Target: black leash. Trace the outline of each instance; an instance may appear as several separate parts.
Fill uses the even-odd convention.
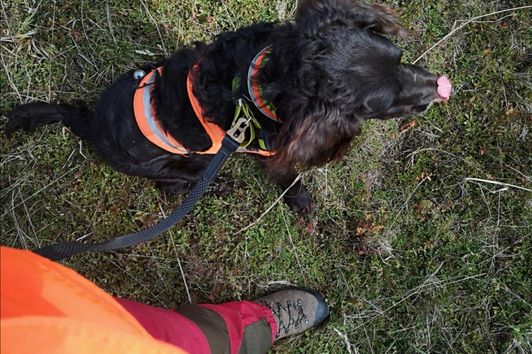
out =
[[[243,117],[238,119],[231,129],[227,133],[222,142],[222,146],[210,162],[200,179],[188,195],[183,203],[164,219],[145,229],[137,232],[115,237],[107,241],[99,243],[86,243],[79,241],[66,241],[33,250],[34,252],[51,260],[55,261],[70,257],[84,252],[93,251],[107,251],[119,249],[136,245],[150,240],[169,229],[182,219],[186,215],[191,211],[197,202],[202,196],[220,168],[228,157],[238,149],[239,145],[243,140],[250,120]]]

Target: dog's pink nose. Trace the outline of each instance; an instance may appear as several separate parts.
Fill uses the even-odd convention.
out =
[[[452,89],[452,85],[450,81],[446,76],[443,75],[438,77],[437,82],[437,92],[440,97],[444,100],[449,100]]]

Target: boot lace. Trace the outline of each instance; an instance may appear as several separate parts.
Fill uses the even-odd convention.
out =
[[[294,302],[288,300],[284,303],[277,301],[274,303],[269,304],[265,304],[272,312],[277,319],[278,324],[277,329],[276,338],[278,338],[283,331],[287,335],[292,328],[298,329],[303,322],[306,326],[309,322],[308,318],[303,309],[303,303],[302,299],[298,299]]]

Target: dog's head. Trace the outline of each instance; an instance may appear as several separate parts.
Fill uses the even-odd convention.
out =
[[[449,100],[451,84],[446,77],[432,73],[422,67],[401,62],[402,51],[386,37],[393,36],[404,36],[407,32],[398,22],[390,9],[381,5],[368,5],[346,0],[310,0],[303,3],[298,10],[294,24],[288,25],[285,31],[280,31],[273,44],[272,63],[264,80],[269,81],[266,91],[278,107],[279,114],[287,120],[279,135],[279,148],[277,161],[309,166],[322,164],[330,160],[341,156],[351,141],[360,132],[360,125],[363,120],[373,118],[383,119],[394,118],[425,111],[432,103]]]

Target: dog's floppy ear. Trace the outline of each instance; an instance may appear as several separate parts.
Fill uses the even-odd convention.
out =
[[[352,0],[307,0],[302,2],[298,8],[296,15],[296,23],[316,35],[322,28],[336,23],[341,24],[349,24],[384,35],[389,35],[406,36],[407,30],[400,24],[395,15],[393,9],[384,5],[369,5],[365,3]]]
[[[302,168],[322,165],[332,160],[338,159],[344,154],[353,138],[360,133],[360,128],[356,120],[349,121],[342,116],[339,108],[334,105],[326,105],[314,103],[308,105],[307,109],[302,109],[298,112],[294,111],[290,115],[292,119],[284,124],[278,136],[279,147],[271,161],[274,166],[298,166]]]

